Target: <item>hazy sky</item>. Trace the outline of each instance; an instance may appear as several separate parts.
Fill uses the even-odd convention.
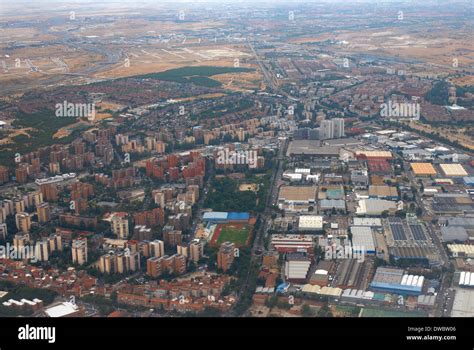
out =
[[[165,3],[209,3],[213,2],[224,3],[281,3],[287,4],[296,3],[314,3],[335,2],[358,3],[377,2],[381,3],[412,2],[418,3],[435,2],[453,2],[453,0],[68,0],[70,1],[64,0],[0,0],[0,4],[6,4],[33,3],[31,2],[40,3],[61,3],[65,4],[84,3],[94,3],[98,4],[103,3],[152,3],[156,4]],[[464,2],[467,2],[471,0],[466,0]],[[461,1],[457,0],[457,2],[463,2]]]

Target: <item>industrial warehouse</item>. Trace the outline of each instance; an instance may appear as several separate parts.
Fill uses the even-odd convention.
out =
[[[406,274],[403,270],[391,268],[387,268],[379,267],[370,285],[371,290],[383,291],[397,294],[408,295],[418,295],[422,293],[424,282],[424,277],[422,276]]]

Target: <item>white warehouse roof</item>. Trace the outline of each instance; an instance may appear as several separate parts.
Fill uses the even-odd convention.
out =
[[[422,287],[423,285],[424,280],[424,276],[412,275],[403,275],[401,283],[401,285],[406,285],[415,287]]]
[[[46,314],[50,317],[63,317],[74,313],[78,311],[78,306],[69,302],[63,302],[59,304],[51,307],[45,310]]]
[[[299,216],[299,224],[298,226],[299,230],[321,230],[323,227],[323,218],[322,216],[310,215]]]
[[[460,275],[459,285],[462,286],[467,287],[467,286],[471,287],[474,286],[474,273],[472,272],[466,272],[462,271]]]
[[[351,226],[352,239],[352,243],[354,248],[359,250],[362,248],[366,252],[375,252],[375,243],[371,227],[363,226]]]
[[[381,227],[382,225],[382,220],[379,218],[359,218],[355,217],[354,219],[353,217],[353,225],[356,226],[374,226]]]

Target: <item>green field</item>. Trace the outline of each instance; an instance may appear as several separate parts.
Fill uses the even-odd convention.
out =
[[[32,151],[36,151],[38,148],[55,144],[65,144],[74,140],[75,135],[71,135],[60,139],[54,139],[53,136],[58,129],[77,122],[77,118],[61,117],[56,117],[54,111],[46,110],[29,114],[19,113],[13,123],[13,127],[24,128],[34,128],[27,133],[31,136],[19,135],[13,138],[13,143],[0,146],[0,165],[14,166],[14,153],[26,154]]]
[[[393,310],[387,310],[371,308],[364,308],[361,315],[363,317],[427,317],[427,314],[423,312],[417,311],[412,311],[408,312]]]
[[[168,70],[163,72],[153,73],[137,76],[135,78],[155,79],[180,83],[192,83],[196,85],[207,87],[218,87],[222,84],[214,79],[208,78],[215,75],[231,73],[247,72],[254,71],[254,69],[246,68],[223,67],[201,66],[195,67],[186,67]]]
[[[249,235],[249,227],[246,225],[242,227],[234,227],[230,226],[223,226],[220,234],[217,240],[217,244],[219,245],[222,243],[229,241],[234,243],[238,246],[245,246]]]
[[[356,306],[337,305],[335,308],[337,312],[346,314],[343,316],[348,317],[358,317],[358,316],[360,312],[360,308]]]

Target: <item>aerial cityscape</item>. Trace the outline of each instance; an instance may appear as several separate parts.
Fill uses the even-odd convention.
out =
[[[85,318],[133,317],[138,318],[188,317],[315,318],[419,317],[426,318],[474,317],[474,6],[472,0],[245,1],[9,1],[0,3],[0,317]]]

